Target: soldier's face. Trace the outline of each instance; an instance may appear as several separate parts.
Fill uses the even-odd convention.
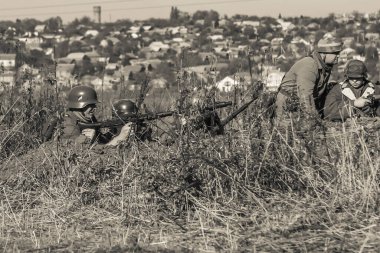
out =
[[[325,63],[329,65],[337,64],[338,63],[339,53],[326,53],[325,56]]]
[[[91,104],[91,105],[86,106],[84,112],[83,112],[85,117],[88,118],[89,118],[93,117],[96,109],[96,105],[95,104]]]
[[[362,78],[350,78],[349,81],[350,85],[354,88],[359,88],[363,85],[364,81],[364,79]]]

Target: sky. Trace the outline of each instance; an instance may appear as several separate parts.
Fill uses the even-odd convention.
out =
[[[283,17],[305,16],[318,17],[323,17],[333,13],[341,14],[356,11],[364,13],[370,13],[380,11],[380,0],[48,0],[0,0],[0,20],[9,20],[14,21],[17,19],[34,18],[38,20],[43,21],[51,17],[60,16],[64,23],[72,22],[75,18],[80,18],[86,16],[93,18],[93,6],[101,6],[101,18],[102,22],[113,22],[120,19],[141,20],[147,19],[152,17],[157,18],[169,18],[171,6],[177,6],[179,10],[188,12],[191,14],[198,10],[216,10],[221,16],[225,15],[232,16],[236,14],[240,14],[277,17],[280,12]]]

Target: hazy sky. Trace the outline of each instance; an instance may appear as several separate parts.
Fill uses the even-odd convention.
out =
[[[93,17],[92,7],[97,5],[102,7],[102,22],[114,21],[127,18],[132,20],[141,19],[146,19],[151,17],[162,18],[169,18],[170,6],[176,6],[181,10],[189,12],[191,14],[198,10],[215,10],[221,15],[227,14],[229,16],[236,14],[242,14],[262,16],[270,16],[277,17],[280,12],[284,16],[297,16],[302,15],[315,17],[322,16],[326,16],[330,13],[346,13],[355,10],[362,12],[377,12],[380,8],[380,0],[0,0],[0,20],[10,20],[15,21],[17,17],[21,19],[28,18],[35,18],[42,21],[50,17],[60,16],[66,24],[76,18],[80,18],[84,16]]]

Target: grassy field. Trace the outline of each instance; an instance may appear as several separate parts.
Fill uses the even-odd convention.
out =
[[[273,127],[266,116],[267,107],[263,95],[227,127],[225,135],[213,137],[206,133],[183,130],[174,143],[168,146],[160,140],[153,143],[132,142],[127,146],[115,148],[69,146],[37,142],[40,123],[43,119],[38,110],[52,102],[47,97],[54,99],[54,92],[46,91],[44,100],[25,92],[22,99],[10,101],[2,107],[3,116],[1,133],[0,198],[0,247],[5,252],[229,252],[380,252],[379,152],[380,142],[379,133],[380,119],[362,119],[341,123],[328,123],[314,127],[312,131],[304,131],[304,122],[296,122],[287,129]],[[157,94],[150,92],[145,101],[148,109],[168,110],[180,95],[164,91]],[[250,91],[219,95],[216,100],[231,100],[241,104],[249,99]],[[220,113],[224,117],[232,110],[224,108]],[[160,126],[164,122],[153,122]]]

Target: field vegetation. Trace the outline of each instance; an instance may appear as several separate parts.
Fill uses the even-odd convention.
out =
[[[247,90],[236,90],[229,94],[212,94],[216,100],[231,100],[238,106],[259,93],[258,99],[243,113],[227,126],[225,135],[213,136],[206,132],[180,129],[174,143],[163,142],[165,129],[169,122],[151,122],[156,133],[164,133],[152,143],[133,141],[117,148],[107,148],[96,146],[86,147],[53,142],[40,143],[41,126],[45,119],[64,107],[66,91],[48,84],[37,91],[32,85],[26,90],[6,89],[1,96],[0,167],[0,247],[5,252],[204,252],[377,252],[380,248],[379,149],[379,119],[359,119],[341,123],[295,121],[282,128],[274,127],[269,118],[268,95],[258,89],[258,82]],[[158,111],[176,108],[183,102],[197,96],[186,80],[179,80],[178,89],[158,92],[151,90],[144,100],[147,110]],[[110,101],[119,97],[115,95],[103,93],[101,111],[110,112]],[[219,111],[223,118],[234,109],[229,108]],[[134,94],[137,101],[141,94]]]

